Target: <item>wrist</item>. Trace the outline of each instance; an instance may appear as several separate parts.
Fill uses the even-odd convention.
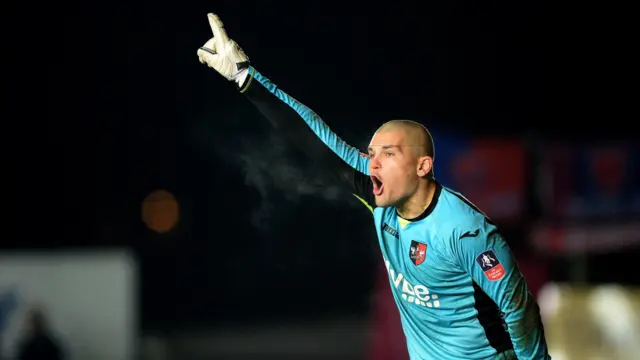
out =
[[[246,68],[237,72],[232,78],[232,80],[236,83],[239,88],[243,88],[247,81],[249,76],[249,70],[250,69]]]
[[[233,80],[236,84],[237,88],[243,93],[248,89],[251,84],[253,78],[252,73],[253,75],[253,68],[249,67],[238,72],[233,78]]]

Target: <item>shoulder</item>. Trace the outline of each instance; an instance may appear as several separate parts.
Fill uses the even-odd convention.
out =
[[[476,237],[490,229],[493,225],[488,217],[470,201],[460,193],[443,186],[434,213],[435,217],[434,219],[438,226],[438,237],[452,245],[459,240],[469,237]]]

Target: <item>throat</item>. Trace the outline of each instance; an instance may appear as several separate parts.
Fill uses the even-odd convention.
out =
[[[426,187],[424,187],[415,193],[405,202],[400,206],[396,208],[396,212],[399,217],[409,222],[421,220],[425,218],[433,211],[438,199],[441,186],[435,182],[429,181]]]

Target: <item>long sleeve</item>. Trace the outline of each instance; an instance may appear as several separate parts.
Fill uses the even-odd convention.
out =
[[[368,173],[368,158],[339,138],[316,113],[280,89],[272,82],[250,66],[248,77],[241,90],[251,102],[291,144],[307,154],[310,160],[330,173],[335,180],[344,186],[364,203],[371,210],[375,207],[375,203],[372,192],[372,183]]]
[[[504,319],[517,357],[521,360],[527,360],[550,359],[545,338],[538,305],[530,292],[513,256],[504,238],[499,234],[495,225],[485,218],[483,222],[474,228],[458,229],[454,232],[454,255],[457,259],[459,264],[469,273],[473,280],[488,297],[492,299],[504,315]]]

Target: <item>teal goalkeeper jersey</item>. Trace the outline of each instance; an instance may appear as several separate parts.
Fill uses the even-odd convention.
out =
[[[408,220],[401,218],[393,207],[375,207],[372,181],[368,173],[368,158],[341,140],[313,111],[284,92],[252,67],[250,73],[241,90],[265,117],[295,146],[307,153],[318,166],[323,168],[357,197],[373,214],[381,251],[389,276],[391,289],[400,314],[411,360],[534,359],[550,359],[537,304],[528,290],[524,279],[504,239],[490,219],[460,194],[437,183],[433,200],[424,213],[417,218]]]

